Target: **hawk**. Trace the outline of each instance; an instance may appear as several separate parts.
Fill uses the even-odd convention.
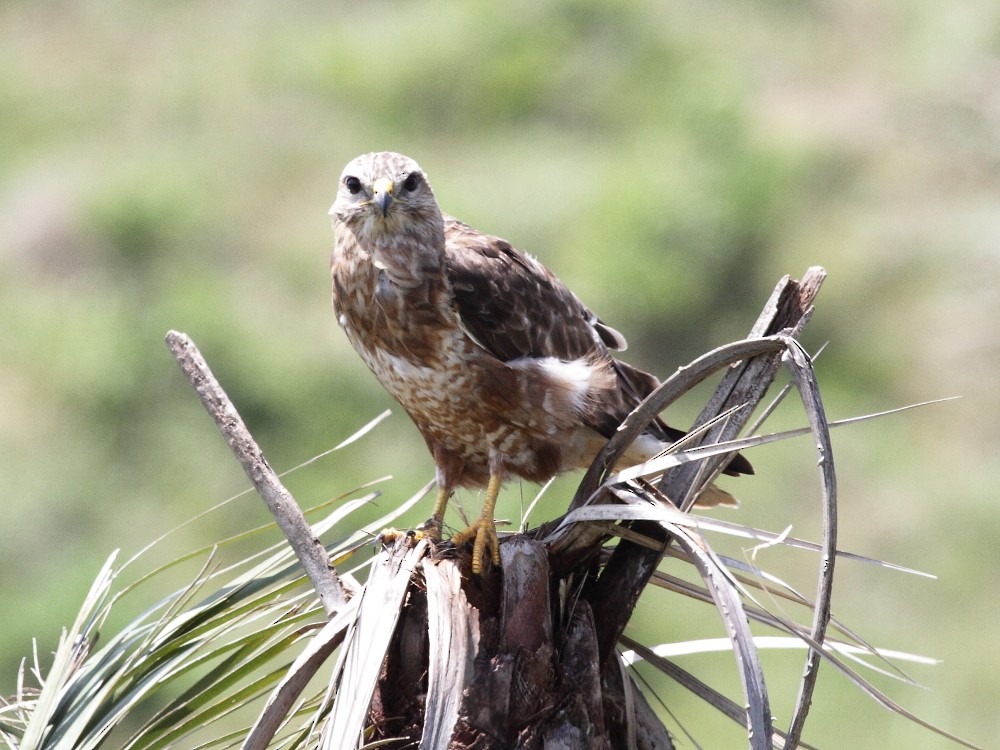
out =
[[[425,440],[435,463],[438,492],[428,533],[440,539],[446,505],[455,487],[487,488],[479,521],[452,539],[458,545],[474,537],[473,570],[479,574],[487,547],[494,563],[500,563],[493,511],[503,481],[515,476],[539,483],[568,470],[586,468],[623,420],[660,383],[654,376],[614,358],[610,351],[627,347],[622,335],[603,322],[545,267],[501,238],[484,234],[441,211],[424,172],[414,160],[394,152],[362,154],[345,166],[331,213],[335,240],[331,263],[333,307],[348,339],[377,378],[407,412]],[[656,420],[627,451],[622,463],[640,463],[660,453],[685,434]],[[727,474],[753,473],[749,461],[737,455],[726,468]],[[715,503],[733,500],[728,494],[716,489]]]

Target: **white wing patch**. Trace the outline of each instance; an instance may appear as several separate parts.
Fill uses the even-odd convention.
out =
[[[523,358],[510,361],[508,365],[515,368],[542,370],[555,388],[567,396],[570,403],[575,410],[582,411],[587,404],[590,392],[598,367],[585,359],[567,361],[553,357]],[[551,393],[545,396],[545,408],[551,412]]]
[[[661,441],[645,432],[639,436],[626,451],[622,464],[637,464],[645,462],[653,458],[658,455],[670,445],[670,443]]]

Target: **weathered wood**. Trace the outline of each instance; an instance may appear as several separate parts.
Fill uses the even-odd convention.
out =
[[[363,738],[378,683],[384,676],[384,656],[394,643],[398,649],[400,628],[395,627],[405,611],[404,602],[419,562],[426,552],[429,543],[424,539],[410,549],[402,538],[393,549],[383,549],[374,562],[371,573],[363,591],[356,621],[343,645],[333,679],[336,690],[330,717],[324,730],[320,746],[324,750],[335,750],[354,744]],[[341,691],[340,686],[349,686]]]
[[[624,540],[616,548],[596,583],[588,588],[586,595],[594,608],[603,661],[608,658],[630,618],[641,593],[659,562],[662,552]],[[775,373],[780,356],[778,352],[756,358],[727,374],[696,424],[704,424],[734,406],[747,405],[699,441],[705,443],[712,434],[733,436],[747,423],[755,406],[763,397]],[[782,331],[799,332],[810,314],[813,300],[826,273],[822,269],[814,268],[807,271],[805,285],[785,277],[776,287],[751,333]],[[666,495],[680,504],[686,499],[688,504],[695,499],[696,494],[689,494],[700,469],[694,463],[667,472],[662,487]],[[630,527],[645,536],[666,545],[670,540],[660,524],[649,522],[634,522]],[[715,475],[716,469],[726,461],[726,455],[706,459],[708,480]]]
[[[694,444],[707,444],[723,442],[737,436],[749,419],[751,412],[762,399],[769,388],[780,365],[784,348],[772,354],[755,357],[730,367],[696,421],[696,425],[708,424],[717,416],[733,408],[744,407],[744,413],[718,423],[700,435]],[[812,315],[812,304],[825,276],[825,271],[817,267],[808,269],[801,282],[785,277],[779,282],[749,334],[749,338],[762,338],[786,332],[793,338],[798,336]],[[698,493],[714,479],[729,460],[729,456],[723,455],[677,468],[666,475],[662,489],[683,510],[689,509]]]
[[[423,568],[426,585],[428,651],[427,688],[425,719],[420,745],[421,750],[446,750],[449,746],[457,724],[463,694],[473,675],[479,648],[479,625],[478,614],[469,604],[461,587],[461,573],[453,561],[443,560],[435,564],[425,559]],[[423,663],[414,659],[415,664]]]
[[[562,650],[564,696],[563,702],[568,708],[563,711],[560,724],[556,725],[548,737],[558,736],[563,726],[572,725],[587,744],[583,745],[597,749],[612,748],[604,713],[604,701],[598,652],[598,647],[592,611],[586,602],[580,601],[573,607]]]
[[[810,636],[813,643],[823,644],[831,615],[832,590],[836,558],[837,536],[837,486],[829,428],[815,378],[812,373],[812,364],[805,352],[796,346],[790,346],[788,354],[790,368],[802,398],[806,414],[816,436],[823,495],[823,545],[819,568],[819,578]],[[794,713],[788,732],[788,747],[793,750],[798,746],[812,699],[821,660],[819,649],[811,648],[807,658]]]

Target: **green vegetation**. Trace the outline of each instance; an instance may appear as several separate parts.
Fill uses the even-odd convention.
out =
[[[942,658],[939,668],[909,670],[930,692],[888,686],[895,699],[925,718],[976,742],[992,737],[1000,698],[996,539],[998,365],[1000,159],[995,74],[1000,45],[1000,10],[992,3],[850,3],[528,2],[486,7],[451,0],[433,6],[417,3],[180,4],[11,2],[0,7],[0,465],[2,469],[0,693],[13,692],[17,665],[37,636],[43,663],[113,548],[130,555],[172,527],[245,488],[245,480],[164,348],[162,336],[171,327],[192,335],[279,472],[331,447],[392,404],[343,339],[329,310],[326,259],[331,239],[326,215],[342,165],[366,149],[398,149],[421,161],[445,210],[533,252],[630,340],[629,360],[664,374],[712,346],[743,336],[778,277],[818,263],[831,272],[806,343],[830,342],[817,367],[833,419],[950,394],[964,399],[836,432],[843,548],[937,573],[935,583],[842,564],[833,609],[875,644]],[[371,518],[414,493],[433,471],[421,440],[399,408],[370,437],[287,478],[302,504],[314,504],[391,473]],[[814,460],[807,445],[781,444],[754,452],[759,476],[726,485],[742,498],[741,522],[808,537],[817,518]],[[946,747],[945,742],[879,710],[832,672],[823,672],[807,739],[824,747]],[[266,521],[260,502],[250,495],[182,529],[153,553],[160,562]],[[677,618],[678,640],[700,635],[662,595],[658,623]],[[500,508],[514,518],[535,489],[513,487]],[[706,723],[707,748],[737,741]],[[571,479],[556,484],[550,508],[564,504]],[[792,553],[765,552],[794,569],[807,567]],[[776,654],[795,684],[799,660]],[[716,659],[721,686],[734,676],[724,657]],[[181,571],[163,592],[183,586],[194,572]],[[775,711],[788,711],[792,700],[776,690]]]

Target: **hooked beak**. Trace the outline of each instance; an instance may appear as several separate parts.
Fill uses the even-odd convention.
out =
[[[387,212],[393,200],[393,181],[385,176],[375,181],[373,188],[373,202],[381,213],[383,217],[387,215]]]

